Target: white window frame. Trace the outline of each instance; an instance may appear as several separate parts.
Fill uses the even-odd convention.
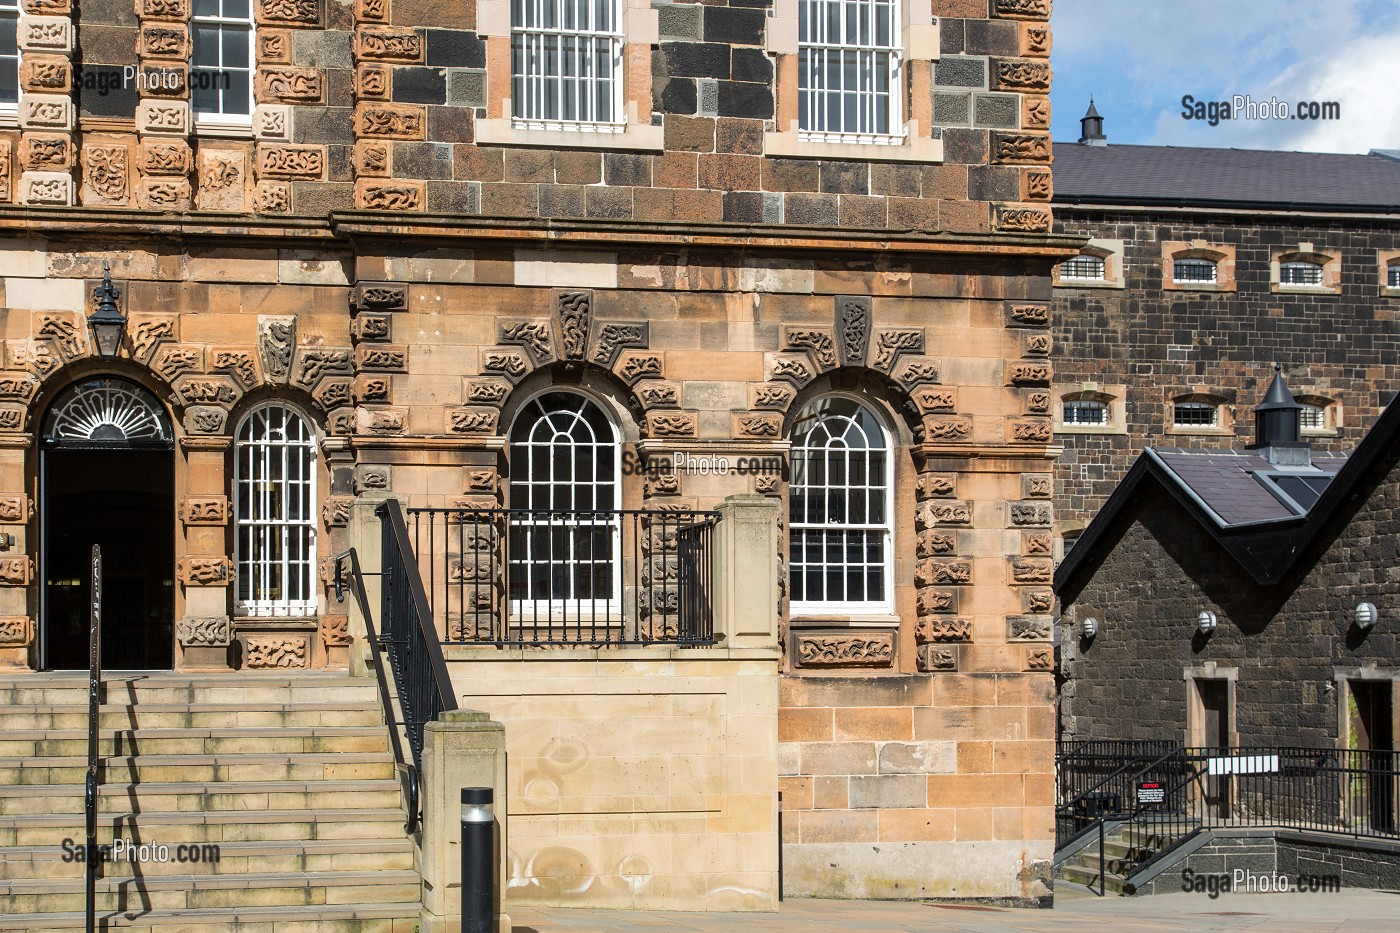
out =
[[[900,0],[798,0],[798,135],[803,142],[902,145],[907,135],[903,128],[904,58]],[[831,94],[856,96],[857,127],[844,126],[845,102],[839,107],[843,124],[836,128],[824,125],[828,99]],[[821,69],[814,51],[827,58],[855,55],[859,64],[856,71],[857,88],[831,87],[833,75],[840,82],[844,68]],[[857,31],[864,30],[865,35],[847,35],[853,9],[858,12]],[[841,35],[832,36],[829,30],[834,7]],[[882,23],[887,33],[884,44],[877,37]],[[882,111],[885,121],[885,131],[876,130]],[[881,75],[885,83],[883,97],[877,86]]]
[[[799,567],[826,566],[825,561],[813,566],[796,559],[793,547],[800,530],[828,530],[841,529],[880,534],[882,543],[882,562],[879,566],[884,597],[878,600],[805,600],[791,599],[789,607],[791,617],[814,616],[883,616],[892,614],[894,605],[893,578],[894,544],[893,515],[895,510],[894,475],[895,446],[888,426],[876,407],[860,397],[845,393],[827,393],[808,402],[794,423],[794,429],[800,426],[810,410],[825,400],[838,399],[850,402],[870,415],[879,431],[885,462],[882,478],[885,502],[883,523],[817,523],[795,520],[792,504],[793,498],[803,486],[799,482],[801,467],[798,459],[807,447],[799,446],[795,435],[789,454],[791,469],[788,504],[789,530],[788,552],[789,566],[789,586]]]
[[[16,100],[12,102],[0,101],[0,113],[7,117],[18,114],[18,99],[22,92],[20,88],[19,73],[21,53],[18,44],[18,25],[21,13],[20,0],[0,0],[0,20],[13,25],[16,50],[14,56],[6,55],[0,56],[0,66],[8,70],[12,68],[15,80]]]
[[[1305,260],[1291,260],[1279,262],[1279,285],[1286,288],[1320,288],[1325,285],[1324,264]],[[1296,282],[1286,281],[1287,271],[1304,270],[1309,270],[1309,277],[1316,275],[1316,281]]]
[[[511,0],[511,121],[515,129],[622,133],[625,127],[623,50],[624,46],[624,9],[620,0]],[[569,119],[544,115],[544,101],[553,99],[561,112],[571,84],[576,111],[581,115],[599,99],[595,85],[605,80],[610,83],[606,99],[611,115],[594,113],[591,118]],[[560,65],[567,58],[563,48],[571,39],[578,45],[573,57],[581,73],[571,76],[563,74],[564,69],[553,70],[546,65],[545,50],[553,45]],[[552,9],[555,23],[564,23],[568,13],[590,20],[587,24],[543,25]],[[600,59],[607,62],[610,74],[589,73]],[[610,13],[611,23],[598,23],[602,12]],[[517,66],[523,62],[526,66],[523,75]]]
[[[1062,400],[1061,420],[1064,426],[1085,428],[1102,427],[1109,427],[1112,420],[1111,403],[1095,398],[1072,398]],[[1094,421],[1080,420],[1072,420],[1066,416],[1073,406],[1098,406],[1096,410],[1103,416],[1099,419]],[[1094,410],[1086,408],[1077,410]]]
[[[1206,430],[1220,427],[1220,406],[1214,403],[1195,399],[1177,399],[1172,402],[1173,409],[1172,424],[1174,428],[1185,430]],[[1193,410],[1210,409],[1211,419],[1208,423],[1196,423],[1184,422],[1179,419],[1179,412],[1184,407]]]
[[[251,126],[253,112],[256,105],[254,86],[257,72],[256,61],[257,28],[254,15],[257,0],[248,0],[249,8],[248,17],[242,18],[191,14],[190,24],[191,57],[189,70],[190,94],[189,101],[192,120],[197,128],[246,128]],[[246,65],[248,76],[247,114],[196,111],[194,100],[194,84],[195,80],[194,47],[197,31],[200,26],[217,26],[221,35],[225,28],[236,29],[246,29],[248,37],[248,59]],[[228,70],[223,60],[222,39],[219,54],[219,71]],[[224,93],[220,92],[221,109],[224,101]],[[217,0],[221,5],[224,0]]]
[[[1062,282],[1105,282],[1107,278],[1107,261],[1105,257],[1089,253],[1082,253],[1060,264],[1059,269],[1059,277]],[[1079,275],[1079,267],[1074,264],[1089,265],[1097,263],[1098,275]]]
[[[1203,257],[1180,257],[1173,260],[1172,280],[1174,284],[1201,285],[1212,285],[1219,283],[1219,261]],[[1209,278],[1184,278],[1179,276],[1179,271],[1182,266],[1186,266],[1194,268],[1202,268],[1208,264],[1210,270]]]
[[[300,409],[279,400],[261,404],[244,415],[234,436],[234,514],[236,577],[236,610],[240,616],[302,618],[315,615],[318,608],[316,552],[317,482],[318,461],[315,423]],[[281,536],[280,559],[249,554],[244,542],[244,529],[264,529],[264,550],[273,536]],[[249,436],[258,426],[255,421],[275,409],[283,412],[283,434],[281,438]],[[282,479],[258,483],[257,470],[248,470],[255,463],[265,472],[271,456],[282,456]],[[269,577],[273,567],[281,568],[284,596],[275,600],[257,595],[271,585]],[[294,484],[304,491],[305,506],[301,518],[288,517],[289,490]],[[291,557],[288,542],[298,529],[303,533],[303,556],[299,559]],[[305,453],[299,464],[305,475],[293,478],[288,470],[293,450]],[[304,580],[304,598],[291,598],[294,571]],[[255,514],[251,517],[243,512],[244,483],[248,484],[248,501]],[[293,417],[300,425],[298,436],[292,439],[286,429]],[[282,508],[276,509],[271,502],[280,491]],[[271,421],[263,421],[261,428],[271,430]]]
[[[520,447],[542,447],[558,450],[557,435],[548,442],[517,442],[515,438],[522,418],[541,413],[544,397],[557,394],[571,396],[596,409],[610,432],[608,436],[594,441],[593,448],[610,447],[613,451],[613,467],[609,476],[601,477],[595,474],[586,484],[595,491],[594,508],[581,511],[612,512],[608,521],[581,523],[575,527],[606,528],[610,535],[612,568],[607,597],[569,598],[560,599],[516,598],[508,579],[517,566],[528,566],[530,558],[518,559],[512,549],[510,564],[506,569],[509,606],[511,621],[526,622],[538,617],[621,621],[623,556],[619,515],[622,493],[621,463],[622,449],[620,432],[606,405],[588,394],[568,388],[552,387],[530,398],[515,416],[508,437],[510,472],[508,487],[511,530],[537,525],[532,520],[516,518],[513,509],[553,508],[552,503],[536,503],[529,472],[529,458],[521,456]],[[606,509],[597,508],[597,490],[611,485],[613,503]],[[569,503],[575,504],[577,462],[570,464]],[[546,419],[539,417],[533,422],[532,435]],[[520,501],[520,489],[523,485],[526,501]],[[551,463],[557,463],[557,457],[550,456]],[[577,585],[571,576],[570,587]],[[562,484],[549,482],[554,488]],[[569,510],[553,509],[557,513]]]
[[[1393,260],[1386,265],[1385,274],[1385,288],[1400,291],[1400,260]]]

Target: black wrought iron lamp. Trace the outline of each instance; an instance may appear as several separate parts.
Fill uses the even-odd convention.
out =
[[[120,290],[112,284],[108,261],[103,261],[103,283],[93,292],[96,303],[96,309],[87,319],[100,357],[104,359],[116,358],[127,323],[119,308]]]

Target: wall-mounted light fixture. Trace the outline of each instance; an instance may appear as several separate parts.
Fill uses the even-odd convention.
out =
[[[118,306],[121,291],[112,284],[108,262],[104,260],[102,284],[93,292],[97,308],[87,319],[99,356],[104,359],[116,358],[127,322],[126,318],[122,315]]]
[[[1197,619],[1199,631],[1206,635],[1213,633],[1217,627],[1218,622],[1216,616],[1213,612],[1206,610],[1199,614]]]
[[[1367,602],[1361,602],[1355,607],[1354,618],[1356,626],[1363,631],[1372,628],[1378,619],[1378,610],[1374,604]]]
[[[1097,619],[1093,617],[1085,617],[1081,624],[1081,633],[1083,638],[1087,640],[1092,640],[1097,634],[1099,627],[1099,623]]]

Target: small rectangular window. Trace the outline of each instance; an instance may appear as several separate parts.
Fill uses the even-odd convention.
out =
[[[899,111],[901,55],[898,5],[892,0],[800,0],[798,26],[799,131],[809,140],[892,144],[901,140]]]
[[[1323,271],[1320,265],[1308,262],[1289,262],[1280,265],[1280,283],[1286,285],[1293,285],[1312,286],[1321,285],[1323,280]]]
[[[19,56],[17,38],[17,31],[19,12],[18,0],[0,0],[0,110],[11,110],[17,107],[19,84]]]
[[[1390,288],[1400,289],[1400,261],[1389,265],[1387,272],[1387,286]]]
[[[1304,403],[1301,407],[1300,414],[1300,429],[1305,430],[1321,431],[1326,429],[1325,409],[1323,407]]]
[[[251,119],[252,103],[253,22],[250,0],[194,0],[191,22],[193,49],[189,79],[193,113],[204,122],[245,123]]]
[[[1214,404],[1202,402],[1175,402],[1173,417],[1175,426],[1182,427],[1208,427],[1216,425],[1218,408]]]
[[[1085,254],[1076,257],[1061,264],[1059,268],[1061,280],[1104,281],[1106,269],[1104,258]]]
[[[621,61],[623,42],[620,11],[616,0],[512,0],[512,107],[515,124],[525,128],[583,129],[620,132],[623,122],[621,99],[622,84]]]
[[[1109,411],[1106,403],[1096,400],[1072,400],[1064,402],[1063,409],[1063,424],[1068,425],[1107,425],[1109,420]]]
[[[1217,281],[1217,264],[1210,260],[1194,258],[1173,260],[1173,281],[1177,283],[1213,283]]]

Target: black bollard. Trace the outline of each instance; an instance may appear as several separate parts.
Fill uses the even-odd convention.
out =
[[[494,792],[491,787],[464,787],[461,791],[461,869],[462,933],[497,933],[496,926],[500,908],[500,894],[497,884],[499,876],[499,839],[493,810]]]

